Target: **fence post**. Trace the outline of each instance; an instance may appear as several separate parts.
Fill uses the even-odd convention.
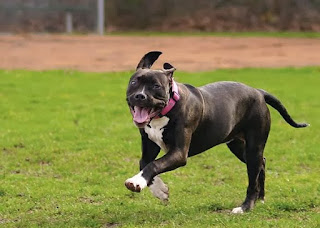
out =
[[[67,10],[66,15],[66,33],[72,33],[73,31],[73,23],[72,16],[71,12],[68,12]]]
[[[104,0],[97,0],[97,31],[99,35],[103,35],[104,33],[104,16],[105,18],[104,13]]]

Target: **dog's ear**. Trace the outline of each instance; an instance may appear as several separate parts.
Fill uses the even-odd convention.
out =
[[[143,58],[142,58],[137,66],[136,70],[140,69],[141,68],[147,68],[149,69],[162,53],[163,52],[157,51],[154,51],[150,52],[144,55]]]
[[[177,69],[175,68],[170,64],[168,63],[164,63],[163,68],[165,69],[163,70],[170,80],[172,80],[174,71]]]
[[[164,63],[163,67],[165,70],[174,69],[175,69],[172,65],[168,63]]]

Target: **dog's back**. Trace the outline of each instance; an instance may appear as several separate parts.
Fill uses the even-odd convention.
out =
[[[199,125],[193,134],[189,152],[189,156],[192,156],[202,152],[216,145],[232,140],[236,135],[245,130],[244,128],[250,124],[252,114],[255,115],[259,115],[267,120],[269,115],[269,111],[266,105],[263,95],[258,90],[241,83],[224,81],[208,84],[197,89],[201,93],[202,97],[198,98],[203,100],[203,109],[202,113],[198,113],[198,115],[202,115]],[[189,92],[193,93],[193,89]]]

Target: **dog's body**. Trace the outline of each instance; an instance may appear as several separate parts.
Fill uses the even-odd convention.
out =
[[[165,64],[163,70],[154,70],[148,69],[162,52],[150,52],[143,57],[138,65],[136,73],[131,77],[127,93],[127,101],[133,115],[134,122],[140,129],[142,140],[142,158],[140,162],[140,173],[125,182],[128,189],[138,192],[147,186],[149,186],[154,195],[163,200],[168,199],[168,188],[157,175],[185,165],[188,157],[193,156],[222,143],[226,143],[231,151],[243,162],[247,165],[249,182],[246,199],[240,207],[233,209],[232,213],[242,213],[253,208],[256,199],[264,199],[265,161],[263,154],[264,147],[267,140],[270,128],[270,114],[266,102],[276,109],[292,127],[304,127],[308,124],[298,124],[293,121],[280,101],[265,91],[252,88],[243,84],[234,82],[219,82],[210,84],[197,88],[190,85],[175,83],[172,77],[175,69],[169,64]],[[179,94],[179,100],[173,101],[174,105],[164,116],[162,112],[168,105],[169,99],[173,97],[173,86],[176,86]],[[166,152],[165,156],[155,160],[161,149]]]

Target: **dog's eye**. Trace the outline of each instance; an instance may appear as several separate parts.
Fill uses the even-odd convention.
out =
[[[160,89],[160,85],[156,84],[152,86],[154,87],[152,88],[156,89]]]
[[[130,83],[131,85],[135,85],[136,83],[135,79],[134,81],[133,79]]]

